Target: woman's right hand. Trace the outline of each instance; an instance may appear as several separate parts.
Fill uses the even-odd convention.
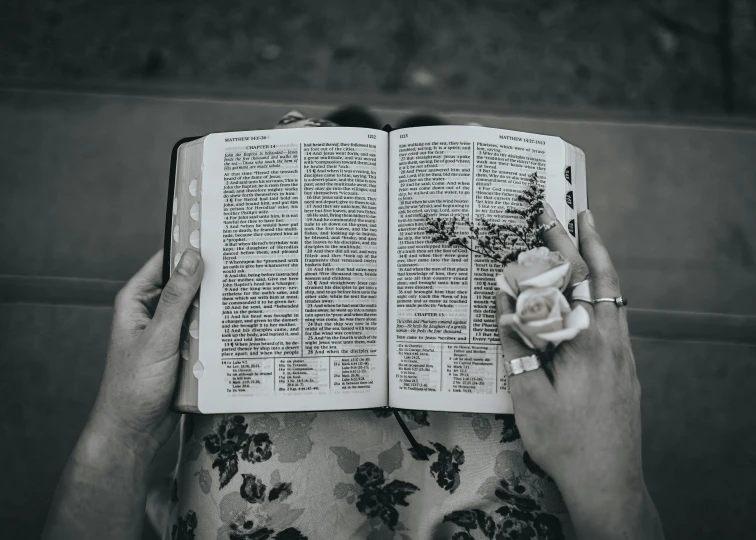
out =
[[[574,338],[559,345],[552,363],[542,368],[509,377],[516,422],[524,445],[531,456],[557,483],[570,513],[571,519],[580,538],[663,538],[661,524],[645,485],[641,459],[640,386],[637,377],[624,310],[609,302],[594,304],[578,301],[590,315],[590,326]],[[579,215],[580,252],[575,246],[560,223],[543,233],[544,242],[551,251],[559,251],[572,265],[572,284],[590,278],[592,298],[620,297],[619,281],[606,249],[594,227],[590,213],[584,212]],[[512,359],[530,355],[532,351],[516,339],[511,329],[500,325],[499,330],[505,358]],[[497,293],[497,317],[513,312],[513,304],[506,292]],[[556,219],[552,209],[544,204],[545,211],[540,218],[542,225]]]

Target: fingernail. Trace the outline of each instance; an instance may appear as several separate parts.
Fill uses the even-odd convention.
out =
[[[548,203],[544,201],[543,204],[544,210],[547,215],[552,219],[556,219],[556,215],[553,209]]]
[[[585,210],[585,214],[588,221],[591,226],[595,228],[594,219],[592,214],[590,210]]]
[[[184,276],[190,276],[194,274],[199,264],[200,257],[198,253],[191,249],[186,249],[181,258],[177,267],[177,271]]]

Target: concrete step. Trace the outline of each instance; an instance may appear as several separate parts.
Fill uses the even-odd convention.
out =
[[[643,462],[648,486],[663,519],[667,540],[685,539],[716,540],[723,538],[747,538],[756,527],[755,496],[746,475],[753,467],[753,449],[756,445],[756,418],[753,414],[756,376],[756,347],[739,344],[697,343],[636,338],[632,340],[642,390]],[[4,471],[3,480],[15,489],[0,493],[0,517],[7,538],[38,538],[54,487],[94,402],[104,366],[112,316],[111,308],[88,306],[12,304],[0,304],[0,358],[4,359],[0,387],[0,432],[5,443],[2,454],[5,462],[14,464]]]
[[[303,108],[309,115],[322,116],[337,106],[279,103],[15,90],[0,91],[0,140],[5,157],[0,164],[0,176],[9,195],[0,199],[0,232],[5,240],[0,275],[60,277],[118,281],[126,279],[153,253],[161,247],[170,149],[179,138],[217,131],[271,128],[288,109]],[[756,315],[756,307],[742,299],[756,296],[756,249],[750,232],[756,230],[756,185],[750,172],[756,170],[755,129],[537,119],[450,112],[445,118],[454,123],[476,122],[490,126],[557,135],[583,148],[587,157],[589,196],[599,229],[609,249],[622,281],[623,291],[636,309]],[[381,108],[374,110],[385,122],[394,123],[412,109]]]

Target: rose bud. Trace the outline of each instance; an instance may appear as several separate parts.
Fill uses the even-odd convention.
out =
[[[520,253],[516,262],[509,263],[496,278],[497,286],[509,294],[512,298],[516,298],[521,291],[531,288],[538,288],[555,287],[561,292],[567,287],[571,274],[571,264],[558,252],[552,252],[546,247],[542,246]]]
[[[546,288],[530,288],[521,292],[517,298],[515,313],[502,315],[499,320],[500,326],[511,326],[529,348],[539,351],[545,350],[550,344],[556,346],[565,341],[571,340],[582,330],[588,328],[590,320],[587,312],[582,306],[578,306],[571,310],[569,303],[559,289],[555,287]]]

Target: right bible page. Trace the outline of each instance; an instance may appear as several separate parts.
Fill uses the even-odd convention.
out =
[[[496,322],[495,277],[501,270],[500,263],[460,246],[433,242],[427,219],[457,219],[457,231],[461,236],[469,230],[460,222],[466,218],[478,225],[482,217],[495,224],[522,220],[506,209],[522,205],[516,197],[528,187],[530,176],[536,173],[548,201],[566,228],[572,210],[566,205],[565,144],[560,138],[474,126],[429,126],[392,131],[390,135],[389,188],[389,402],[392,407],[456,412],[513,413]]]

